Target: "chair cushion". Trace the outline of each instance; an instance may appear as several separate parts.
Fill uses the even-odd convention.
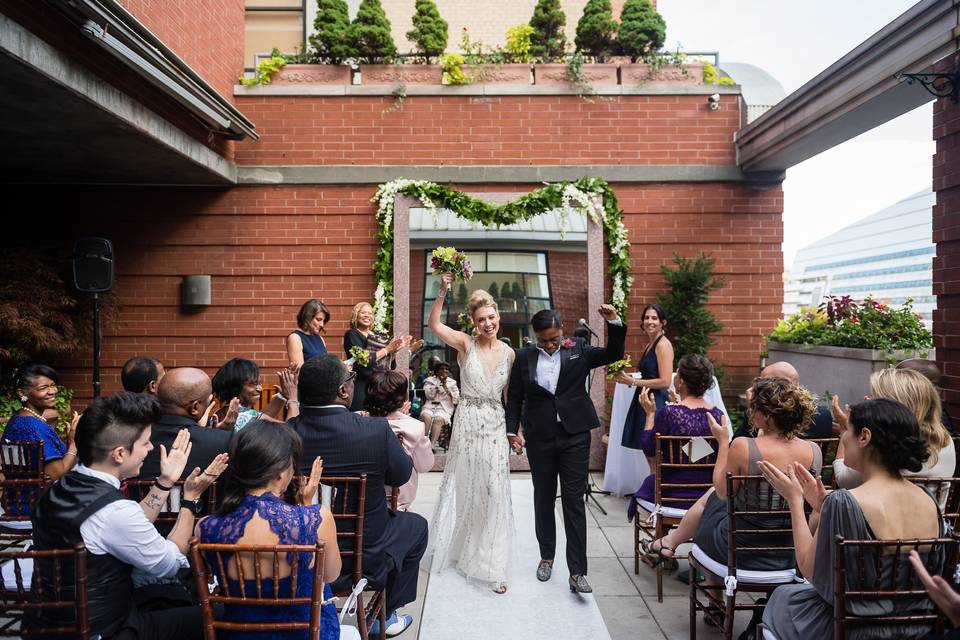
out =
[[[662,516],[670,518],[682,518],[687,513],[686,509],[675,508],[671,507],[660,507],[659,512]],[[658,511],[657,505],[649,501],[641,499],[636,499],[637,505],[652,514]]]
[[[763,640],[778,640],[777,636],[774,635],[772,631],[764,627],[760,627],[761,631],[762,629]]]
[[[738,568],[736,577],[738,581],[760,584],[784,584],[797,582],[798,578],[795,569],[771,571],[759,571],[742,569]],[[689,553],[708,570],[721,578],[725,578],[727,574],[727,567],[725,563],[720,563],[711,558],[694,543]]]

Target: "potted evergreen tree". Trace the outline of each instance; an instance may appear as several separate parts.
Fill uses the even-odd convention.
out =
[[[348,40],[355,53],[355,57],[360,64],[361,80],[362,84],[379,85],[388,85],[403,81],[399,73],[400,65],[393,65],[398,50],[392,38],[391,25],[379,0],[361,0],[356,17],[348,28]]]
[[[390,71],[390,80],[410,84],[442,84],[442,70],[440,65],[431,64],[434,59],[444,53],[448,39],[448,24],[440,15],[434,0],[417,0],[412,22],[414,28],[406,33],[407,39],[415,45],[415,49],[423,64],[399,66],[395,65]]]
[[[626,0],[623,6],[618,34],[619,54],[629,58],[630,64],[621,64],[621,84],[641,84],[652,81],[661,82],[700,83],[702,79],[702,67],[698,64],[681,65],[664,63],[663,57],[659,52],[665,42],[666,26],[662,16],[658,13],[649,0]]]
[[[352,78],[352,69],[347,63],[354,55],[347,38],[347,30],[349,26],[348,10],[346,0],[317,0],[318,9],[314,22],[314,31],[308,38],[309,47],[307,52],[314,64],[288,63],[277,73],[273,80],[273,84],[332,84],[336,85],[351,84]]]
[[[577,52],[592,59],[594,63],[577,67],[576,77],[572,65],[554,65],[540,64],[535,67],[535,84],[585,83],[591,85],[618,85],[618,68],[616,64],[603,64],[607,58],[615,52],[617,23],[612,14],[612,6],[610,0],[588,0],[583,13],[577,25],[575,41]]]

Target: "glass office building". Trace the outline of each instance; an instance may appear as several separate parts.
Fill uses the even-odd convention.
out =
[[[859,300],[869,296],[889,304],[900,305],[910,298],[927,327],[931,326],[936,299],[932,291],[932,259],[935,253],[931,227],[935,195],[928,189],[858,221],[800,250],[785,278],[783,313],[787,315],[797,312],[801,307],[816,306],[826,295],[849,296]]]

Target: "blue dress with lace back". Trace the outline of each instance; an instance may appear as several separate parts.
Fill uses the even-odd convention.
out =
[[[246,496],[237,508],[229,514],[206,517],[200,524],[200,540],[204,543],[235,544],[240,540],[248,523],[255,513],[269,524],[270,528],[279,538],[278,545],[314,545],[317,540],[317,529],[321,521],[320,505],[304,506],[292,506],[270,493],[257,496]],[[310,618],[309,605],[291,606],[229,606],[225,607],[225,620],[233,622],[307,622]],[[308,630],[295,631],[253,632],[219,632],[219,636],[233,640],[308,640]],[[339,621],[334,603],[321,607],[320,640],[338,640],[340,636]],[[299,559],[298,583],[295,597],[306,597],[311,595],[314,567],[304,571],[312,559],[312,553],[303,553]],[[230,594],[239,594],[239,581],[219,575],[217,564],[211,553],[205,559],[221,585],[227,585]],[[291,581],[289,577],[276,581],[280,597],[291,597]],[[274,579],[264,578],[261,583],[264,596],[273,595]],[[255,580],[245,580],[245,590],[255,592]],[[329,585],[324,584],[324,599],[330,599],[332,594]]]

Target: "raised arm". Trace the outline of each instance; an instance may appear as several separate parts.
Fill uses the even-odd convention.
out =
[[[449,346],[457,350],[460,354],[465,354],[469,348],[470,338],[467,334],[453,329],[442,323],[441,317],[446,294],[453,281],[453,275],[445,272],[441,277],[441,285],[429,315],[428,324],[430,330]]]
[[[626,334],[627,328],[622,322],[613,306],[608,304],[604,304],[600,306],[599,312],[606,322],[607,340],[605,347],[599,347],[585,346],[584,351],[590,368],[607,365],[623,358]]]

